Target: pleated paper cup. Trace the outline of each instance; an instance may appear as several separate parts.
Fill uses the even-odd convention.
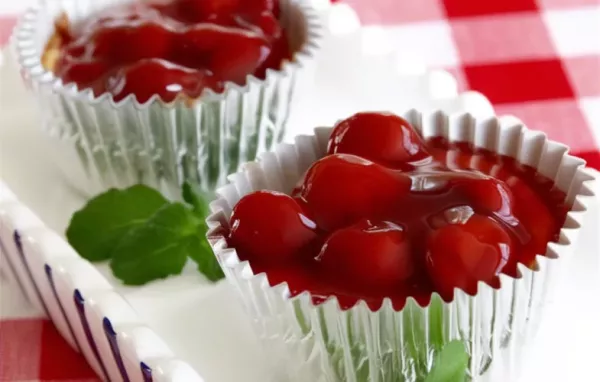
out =
[[[157,95],[141,105],[132,94],[118,103],[107,93],[95,98],[90,89],[78,89],[75,84],[65,84],[51,72],[43,68],[41,57],[46,43],[54,31],[54,23],[59,14],[66,13],[71,21],[76,22],[110,6],[131,2],[131,0],[54,0],[40,2],[37,6],[28,10],[20,20],[13,34],[13,51],[26,84],[36,95],[42,110],[44,131],[52,143],[54,157],[72,185],[87,194],[94,194],[111,187],[125,187],[133,184],[142,183],[159,189],[169,195],[179,195],[179,187],[186,179],[209,191],[225,183],[227,175],[238,170],[239,164],[255,159],[258,153],[270,150],[284,138],[288,115],[300,96],[310,88],[316,54],[319,49],[321,31],[319,18],[305,0],[281,0],[281,23],[288,33],[290,47],[296,52],[291,61],[283,63],[279,70],[268,70],[264,81],[249,74],[245,87],[226,82],[225,91],[218,94],[208,89],[196,100],[179,98],[170,103],[164,103]]]
[[[548,243],[546,253],[537,256],[537,266],[534,270],[519,264],[519,278],[501,275],[499,290],[481,282],[474,297],[456,288],[452,302],[445,302],[435,293],[429,305],[423,307],[410,298],[401,310],[395,310],[388,298],[379,310],[372,311],[363,300],[350,309],[343,310],[335,296],[316,306],[309,291],[293,297],[286,283],[270,287],[266,273],[255,274],[247,261],[240,261],[234,248],[229,248],[225,239],[233,207],[245,195],[257,190],[266,189],[289,193],[312,163],[325,155],[331,128],[317,128],[313,136],[298,136],[293,145],[282,145],[256,162],[248,163],[241,171],[230,177],[232,183],[218,190],[218,199],[211,204],[213,213],[209,218],[209,241],[229,281],[235,286],[259,337],[282,380],[315,381],[423,381],[436,361],[436,356],[446,343],[455,340],[463,341],[469,354],[468,373],[470,380],[515,381],[528,343],[553,300],[553,290],[560,287],[561,271],[570,257],[586,209],[582,199],[591,193],[586,182],[594,178],[584,170],[585,161],[568,155],[567,146],[548,140],[545,134],[528,130],[520,121],[513,117],[477,119],[469,114],[449,116],[440,111],[426,115],[412,109],[403,115],[425,138],[444,137],[453,142],[468,142],[499,154],[516,158],[521,163],[531,166],[555,182],[556,187],[565,192],[571,209],[561,230],[559,242]]]

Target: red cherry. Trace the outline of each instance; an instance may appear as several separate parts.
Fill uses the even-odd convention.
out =
[[[257,78],[263,79],[266,77],[266,73],[267,69],[280,70],[285,61],[291,61],[291,53],[286,36],[282,34],[279,38],[275,39],[272,43],[272,47],[270,53],[260,67],[256,69],[255,74]]]
[[[241,4],[240,12],[244,14],[258,14],[262,13],[266,11],[271,12],[277,17],[279,13],[278,0],[244,0]]]
[[[381,291],[401,286],[406,281],[413,276],[415,269],[408,237],[400,226],[389,222],[380,222],[374,223],[368,220],[364,220],[352,226],[341,229],[333,233],[326,242],[316,259],[327,277],[338,280],[342,285],[356,287],[359,291],[365,288]]]
[[[265,36],[271,39],[279,39],[282,35],[282,29],[278,21],[273,14],[269,11],[265,11],[260,14],[257,18],[253,20],[254,24],[263,32]]]
[[[266,264],[286,264],[297,258],[299,251],[316,237],[316,224],[306,217],[302,210],[291,196],[275,192],[265,191],[259,191],[243,197],[234,208],[230,221],[231,229],[229,238],[231,247],[236,248],[241,259]]]
[[[362,158],[347,154],[336,154],[325,157],[314,163],[305,175],[303,184],[297,191],[297,197],[305,201],[319,227],[325,230],[330,231],[352,224],[364,218],[377,219],[394,215],[391,211],[400,199],[410,191],[411,179],[407,176],[393,171]]]
[[[92,38],[94,46],[92,53],[94,57],[102,57],[114,63],[123,64],[131,63],[140,60],[151,58],[165,58],[168,54],[171,45],[172,33],[163,27],[153,22],[145,22],[135,26],[118,24],[114,27],[105,27],[97,30]]]
[[[491,175],[492,170],[496,162],[496,158],[490,158],[490,156],[482,153],[476,153],[472,158],[470,163],[472,169],[477,170],[487,175]]]
[[[62,54],[63,57],[67,57],[72,60],[71,62],[75,59],[82,59],[85,54],[86,54],[87,48],[85,44],[83,43],[75,42],[66,46]]]
[[[472,164],[473,156],[471,150],[467,150],[468,145],[463,145],[462,149],[452,150],[447,151],[444,160],[446,166],[451,169],[468,169],[472,168]]]
[[[261,36],[248,32],[238,31],[231,29],[226,33],[222,33],[220,37],[220,44],[218,49],[214,51],[209,61],[209,67],[216,76],[225,80],[234,82],[241,85],[245,83],[247,75],[255,72],[265,60],[269,54],[271,49],[267,41]]]
[[[198,97],[205,87],[218,88],[219,85],[209,72],[190,69],[171,64],[163,60],[152,59],[141,61],[120,71],[114,76],[108,79],[107,88],[114,96],[115,101],[119,101],[131,94],[135,94],[138,102],[143,103],[147,101],[154,95],[159,95],[164,102],[172,102],[178,94],[183,93],[193,97]]]
[[[494,286],[497,286],[497,276],[509,260],[512,250],[511,238],[499,223],[488,217],[474,214],[470,217],[465,224],[452,224],[438,229],[431,234],[427,244],[426,263],[429,274],[438,292],[446,300],[452,300],[454,288],[459,288],[470,294],[475,294],[478,282],[482,281]]]
[[[496,213],[501,216],[508,217],[513,215],[512,210],[514,199],[511,191],[505,183],[500,180],[485,176],[475,177],[468,176],[454,181],[456,186],[467,198],[473,207],[486,211]]]
[[[222,41],[221,37],[228,29],[222,26],[211,24],[199,24],[195,26],[187,28],[184,32],[178,35],[177,43],[173,45],[170,52],[172,61],[177,62],[178,64],[192,68],[205,68],[209,67],[211,54],[218,49]]]
[[[227,15],[234,12],[239,7],[240,0],[177,0],[178,9],[178,13],[182,15],[187,15],[186,19],[192,22],[198,22],[213,19],[217,19],[223,15]]]
[[[354,115],[342,121],[337,123],[329,140],[328,149],[328,154],[339,153],[348,153],[360,156],[385,166],[400,168],[408,162],[417,161],[425,158],[429,155],[425,150],[423,141],[417,133],[407,121],[393,114],[370,112],[363,112]]]
[[[59,76],[65,84],[74,83],[78,84],[79,88],[83,89],[91,86],[109,70],[108,66],[105,62],[95,61],[88,62],[82,61],[84,62],[74,62],[69,65],[63,66],[61,70],[58,74]]]

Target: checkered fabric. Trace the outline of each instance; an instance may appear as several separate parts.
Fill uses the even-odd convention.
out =
[[[81,354],[74,351],[61,336],[49,320],[43,317],[42,313],[36,310],[25,302],[25,298],[20,289],[17,285],[9,283],[6,277],[0,272],[0,381],[34,382],[38,381],[49,382],[64,382],[69,381],[96,382],[98,379]]]
[[[499,114],[514,114],[532,128],[546,132],[551,138],[569,145],[573,153],[586,159],[590,166],[600,169],[600,0],[344,0],[357,10],[363,24],[384,26],[393,44],[411,59],[435,68],[443,68],[451,72],[458,78],[461,88],[477,90],[489,97]],[[41,318],[8,318],[4,305],[0,315],[0,381],[81,381],[96,380],[80,355],[71,350],[47,321]],[[11,14],[3,13],[0,3],[0,45],[6,42],[14,21],[14,3],[10,2]]]
[[[569,145],[573,153],[587,160],[590,166],[600,169],[600,0],[487,0],[477,1],[455,0],[345,0],[357,10],[363,23],[383,25],[397,48],[429,66],[447,69],[458,78],[462,89],[477,90],[486,95],[494,105],[498,114],[514,114],[523,120],[530,128],[546,132],[550,138]]]
[[[44,318],[31,318],[21,319],[1,319],[0,324],[0,381],[47,381],[79,381],[94,382],[99,380],[87,364],[83,356],[71,349],[58,332],[50,321]]]

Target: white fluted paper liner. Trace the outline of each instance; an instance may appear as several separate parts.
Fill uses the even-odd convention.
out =
[[[290,193],[297,181],[313,162],[324,155],[331,128],[316,128],[314,136],[297,136],[294,145],[280,145],[274,152],[263,155],[259,161],[246,164],[241,172],[230,176],[231,183],[217,191],[219,198],[212,203],[208,237],[228,279],[235,285],[244,304],[276,370],[284,372],[277,380],[318,381],[423,381],[433,364],[436,353],[445,343],[455,339],[464,341],[470,354],[469,375],[473,380],[515,380],[523,355],[521,351],[533,334],[544,311],[552,302],[553,288],[559,287],[564,261],[569,259],[586,208],[581,199],[593,194],[585,182],[594,178],[584,170],[585,161],[568,155],[566,146],[549,140],[543,133],[529,131],[518,119],[511,117],[490,117],[478,119],[469,114],[448,116],[441,112],[424,115],[412,109],[403,116],[426,137],[443,136],[452,141],[466,141],[500,154],[514,157],[555,181],[557,187],[564,191],[572,207],[561,231],[559,243],[550,243],[544,256],[537,256],[538,269],[534,271],[520,265],[519,270],[521,276],[518,280],[501,274],[501,287],[497,290],[480,282],[476,296],[470,296],[457,288],[452,302],[446,303],[435,293],[429,306],[421,307],[411,298],[400,312],[394,310],[388,299],[378,311],[372,312],[363,301],[347,311],[342,311],[335,296],[320,305],[314,306],[309,291],[292,298],[286,282],[271,288],[264,273],[255,275],[249,263],[240,261],[234,248],[228,248],[224,237],[232,209],[241,197],[256,190],[269,189]]]
[[[53,31],[54,20],[64,11],[75,22],[106,7],[132,0],[55,0],[41,2],[38,6],[29,9],[20,20],[13,35],[13,48],[25,82],[36,94],[42,110],[45,131],[54,142],[54,157],[72,185],[87,194],[94,194],[111,187],[124,187],[138,183],[146,184],[174,196],[179,195],[179,185],[187,179],[209,190],[225,183],[227,175],[238,170],[239,164],[256,158],[257,153],[269,150],[282,140],[289,112],[300,95],[309,89],[316,54],[319,50],[321,28],[319,18],[305,0],[281,0],[281,23],[289,33],[290,45],[297,52],[291,62],[283,63],[280,70],[268,70],[264,81],[249,74],[245,87],[228,82],[223,93],[218,94],[208,89],[191,106],[187,100],[179,99],[166,104],[157,95],[142,105],[131,95],[116,104],[109,93],[96,98],[90,89],[79,89],[73,84],[66,85],[42,66],[40,59],[46,43]]]

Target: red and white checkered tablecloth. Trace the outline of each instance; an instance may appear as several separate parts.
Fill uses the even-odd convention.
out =
[[[480,91],[490,98],[499,114],[513,113],[534,129],[545,131],[552,139],[566,143],[576,155],[585,158],[590,166],[600,169],[600,0],[483,0],[477,1],[449,0],[344,0],[354,7],[364,24],[384,25],[395,46],[431,67],[444,68],[456,75],[462,88]],[[69,348],[49,322],[15,303],[8,307],[4,300],[19,300],[18,294],[5,284],[0,283],[3,299],[0,314],[0,381],[84,381],[96,379],[82,357]],[[0,3],[0,46],[7,41],[15,16],[4,14]]]

